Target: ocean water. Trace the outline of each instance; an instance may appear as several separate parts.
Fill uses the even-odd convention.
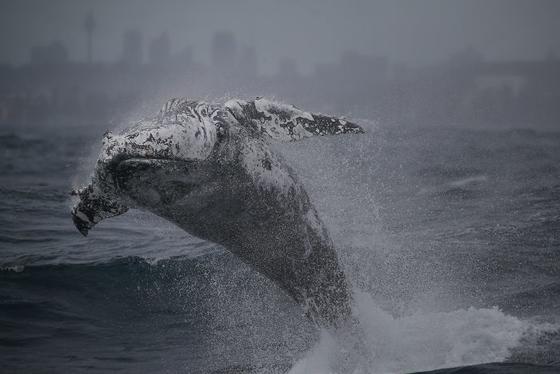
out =
[[[367,135],[324,138],[275,146],[299,174],[332,235],[355,292],[355,312],[363,329],[366,348],[354,353],[370,373],[403,373],[435,370],[439,373],[560,373],[560,133],[528,130],[499,130],[429,127],[412,129],[366,123]],[[343,339],[312,327],[296,304],[275,285],[220,247],[189,236],[169,223],[137,210],[103,222],[85,239],[72,227],[69,190],[87,180],[104,127],[62,126],[27,128],[5,126],[0,131],[0,359],[3,372],[40,373],[64,372],[185,373],[331,373],[347,350]]]

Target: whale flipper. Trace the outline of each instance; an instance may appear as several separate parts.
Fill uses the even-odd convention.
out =
[[[237,100],[231,100],[225,103],[225,106],[235,118],[257,136],[263,135],[276,141],[287,142],[295,141],[315,136],[335,135],[353,133],[365,133],[361,127],[344,119],[318,114],[303,111],[294,106],[276,102],[267,99],[259,98],[253,101]]]

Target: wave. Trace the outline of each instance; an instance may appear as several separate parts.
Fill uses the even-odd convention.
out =
[[[464,178],[450,182],[449,185],[453,187],[463,187],[471,185],[475,185],[483,183],[487,181],[488,180],[487,176],[483,175],[475,175],[477,176],[467,177],[469,178]]]
[[[483,174],[475,174],[469,176],[453,180],[433,186],[421,188],[418,192],[419,195],[430,195],[450,199],[462,200],[475,199],[485,196],[486,194],[484,189],[485,185],[488,181],[488,177]]]
[[[493,374],[497,374],[501,373],[506,374],[525,374],[529,373],[534,374],[557,374],[560,369],[556,366],[546,365],[536,365],[521,363],[489,363],[491,364],[486,364],[451,368],[431,371],[427,372],[418,372],[412,374]]]
[[[366,354],[371,356],[365,360],[361,357],[352,358],[361,362],[363,373],[400,373],[505,361],[511,356],[512,350],[519,347],[522,343],[547,333],[558,331],[559,326],[551,324],[526,321],[504,313],[497,308],[471,308],[445,312],[415,313],[400,317],[395,317],[378,307],[368,294],[358,293],[356,298],[358,318],[365,333]],[[335,369],[347,356],[354,346],[348,344],[346,335],[335,335],[323,331],[320,340],[306,356],[295,365],[289,374],[322,374],[339,372]],[[477,373],[484,373],[484,370],[472,369]],[[508,372],[508,366],[504,364],[504,372]],[[462,372],[445,370],[440,372]]]
[[[175,258],[151,262],[138,257],[123,258],[104,263],[44,265],[5,269],[0,275],[0,351],[13,366],[8,366],[8,371],[32,371],[32,367],[50,368],[54,371],[81,372],[82,364],[101,371],[116,370],[143,372],[181,372],[206,373],[229,367],[271,367],[291,365],[290,358],[307,348],[307,341],[312,334],[310,323],[304,317],[300,308],[271,282],[227,252],[195,258]],[[138,367],[122,360],[137,361]],[[69,361],[69,353],[76,357]]]
[[[144,338],[161,335],[163,331],[181,335],[215,335],[210,345],[227,351],[244,334],[243,341],[254,347],[243,346],[243,352],[251,354],[250,365],[233,366],[235,354],[228,355],[226,361],[228,367],[259,373],[278,366],[291,367],[290,357],[301,357],[301,352],[306,352],[289,373],[329,373],[348,345],[342,338],[323,332],[314,347],[309,350],[306,345],[312,335],[298,307],[271,283],[226,251],[206,256],[149,261],[138,257],[119,258],[103,263],[45,265],[5,268],[0,274],[0,326],[6,333],[0,341],[0,347],[18,347],[33,350],[49,341],[71,337],[78,346],[81,340],[93,341],[117,334],[123,339],[138,339],[139,331],[146,330]],[[524,320],[507,314],[496,308],[470,308],[444,312],[417,312],[396,316],[381,308],[366,292],[356,292],[356,313],[363,329],[367,348],[358,359],[367,361],[369,373],[400,373],[507,360],[516,349],[526,353],[531,349],[519,349],[525,344],[533,345],[544,333],[556,342],[547,346],[557,344],[560,337],[558,326]],[[170,342],[164,342],[158,349],[165,349]],[[187,341],[180,340],[177,344],[189,346]],[[526,361],[535,363],[533,358],[523,356]],[[200,349],[209,354],[208,346]],[[60,331],[62,321],[67,328]]]
[[[15,133],[5,133],[0,135],[0,145],[8,149],[20,149],[26,147],[33,147],[41,145],[46,145],[45,142],[40,139],[25,138],[22,136]]]
[[[467,178],[475,176],[480,175],[482,171],[477,168],[461,166],[454,167],[447,165],[434,165],[419,169],[417,174],[422,177],[434,177],[457,178]]]

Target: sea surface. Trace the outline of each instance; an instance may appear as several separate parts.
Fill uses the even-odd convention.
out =
[[[402,373],[438,370],[434,373],[560,373],[560,132],[508,129],[499,130],[449,127],[402,127],[364,122],[368,134],[316,139],[276,146],[301,177],[330,232],[355,291],[356,311],[366,336],[369,373]],[[165,373],[329,373],[340,352],[336,338],[308,323],[299,307],[275,285],[219,246],[194,238],[164,220],[137,210],[103,222],[84,239],[72,225],[70,190],[84,183],[92,169],[104,127],[51,124],[47,126],[0,127],[0,371],[8,373],[78,373],[82,372]]]

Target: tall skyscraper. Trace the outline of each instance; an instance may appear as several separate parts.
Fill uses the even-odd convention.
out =
[[[87,61],[90,65],[92,62],[93,57],[92,54],[92,45],[93,33],[95,29],[96,25],[95,19],[92,11],[90,11],[86,14],[84,24],[84,28],[86,32],[87,44]]]

